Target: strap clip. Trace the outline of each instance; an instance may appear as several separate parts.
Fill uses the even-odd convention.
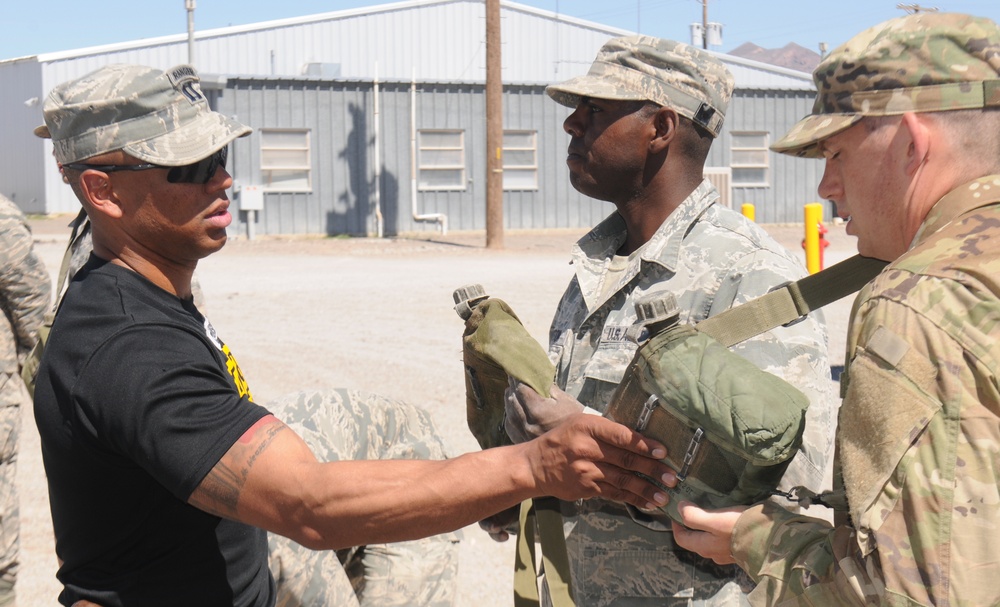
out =
[[[700,447],[702,441],[704,437],[704,429],[698,428],[695,432],[690,442],[686,453],[683,460],[681,469],[677,475],[678,482],[683,482],[686,478],[689,472],[694,459]]]
[[[637,420],[635,429],[637,432],[641,432],[645,429],[649,422],[649,420],[653,411],[656,407],[657,399],[656,395],[651,395],[645,402]]]

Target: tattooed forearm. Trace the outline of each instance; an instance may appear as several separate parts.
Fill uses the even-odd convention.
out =
[[[283,423],[271,417],[260,420],[245,432],[208,474],[188,500],[190,504],[202,510],[219,516],[232,518],[236,516],[239,500],[250,471],[260,456],[287,427]]]
[[[268,425],[263,428],[264,432],[258,439],[251,442],[256,444],[251,454],[246,459],[241,471],[242,475],[241,481],[245,481],[257,459],[271,444],[278,434],[287,429],[284,424],[278,423]],[[259,427],[254,433],[259,435]]]
[[[192,495],[189,501],[193,506],[218,516],[231,517],[235,515],[243,481],[222,460],[212,469]]]

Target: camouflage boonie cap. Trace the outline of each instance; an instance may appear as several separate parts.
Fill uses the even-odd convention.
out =
[[[181,166],[197,162],[229,144],[232,140],[250,133],[252,129],[210,109],[195,69],[188,65],[179,65],[164,71],[140,65],[115,64],[103,67],[79,78],[56,86],[49,94],[43,106],[45,124],[34,129],[36,136],[53,139],[56,161],[63,164],[75,162],[120,149],[142,161],[165,166]]]
[[[734,87],[733,76],[725,66],[710,53],[683,43],[646,36],[629,36],[610,40],[601,48],[588,74],[546,87],[546,93],[557,102],[568,107],[577,107],[580,97],[619,100],[646,100],[669,107],[703,127],[714,136],[718,136]]]
[[[888,21],[864,31],[833,51],[814,71],[814,80],[818,91],[812,114],[801,120],[783,137],[771,146],[773,151],[804,157],[821,157],[817,143],[848,128],[866,116],[898,115],[907,112],[925,112],[1000,107],[1000,29],[989,19],[954,13],[918,13]]]

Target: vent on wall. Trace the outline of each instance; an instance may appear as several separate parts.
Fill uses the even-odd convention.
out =
[[[303,75],[309,76],[320,77],[326,79],[336,79],[341,77],[341,64],[337,63],[327,63],[313,62],[304,64],[302,71]]]
[[[704,172],[705,178],[709,180],[718,191],[720,195],[720,203],[728,208],[732,208],[731,168],[727,167],[705,167]]]

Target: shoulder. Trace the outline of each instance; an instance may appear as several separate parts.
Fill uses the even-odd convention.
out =
[[[795,268],[794,274],[799,275],[804,269],[792,254],[772,237],[759,225],[730,209],[717,204],[710,206],[694,225],[685,239],[684,248],[693,254],[705,255],[725,260],[731,264],[745,263],[755,258],[777,264],[783,268]]]
[[[740,303],[766,293],[775,287],[803,277],[806,273],[803,264],[759,226],[731,210],[714,204],[702,216],[685,237],[678,262],[678,275],[703,276],[701,282],[719,290],[718,294],[731,303]]]

